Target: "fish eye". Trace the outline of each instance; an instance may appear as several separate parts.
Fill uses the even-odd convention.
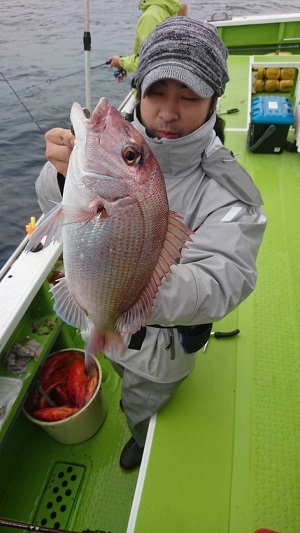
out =
[[[124,160],[127,165],[132,166],[137,164],[140,163],[141,159],[141,150],[134,144],[127,144],[123,147],[122,152],[122,156]]]

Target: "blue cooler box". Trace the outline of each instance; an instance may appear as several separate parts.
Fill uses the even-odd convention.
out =
[[[291,100],[285,97],[267,95],[269,96],[261,96],[253,98],[251,110],[251,121],[248,133],[248,149],[255,153],[272,153],[279,154],[283,151],[290,126],[294,121],[294,117]]]

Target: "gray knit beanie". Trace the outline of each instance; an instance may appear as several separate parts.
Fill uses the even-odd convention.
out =
[[[144,97],[151,84],[163,79],[171,79],[181,82],[191,89],[200,97],[207,98],[215,94],[220,97],[224,92],[226,83],[229,79],[227,68],[227,49],[218,35],[217,31],[213,25],[195,20],[188,17],[176,17],[167,18],[163,23],[156,27],[143,43],[140,49],[138,69],[135,78],[136,87]]]

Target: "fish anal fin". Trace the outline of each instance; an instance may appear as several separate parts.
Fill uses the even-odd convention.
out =
[[[54,309],[57,314],[68,324],[73,326],[84,330],[88,328],[88,318],[84,310],[78,303],[69,288],[66,278],[61,278],[56,285],[55,285],[49,290],[53,294],[54,300]]]
[[[121,315],[116,324],[117,330],[123,333],[134,333],[144,326],[151,315],[154,303],[154,299],[164,278],[171,272],[172,275],[171,266],[176,264],[176,260],[182,256],[180,251],[182,247],[187,247],[186,241],[192,241],[190,235],[194,232],[179,220],[179,215],[173,211],[169,211],[169,216],[168,225],[164,242],[162,249],[155,268],[149,282],[132,307],[127,310]]]

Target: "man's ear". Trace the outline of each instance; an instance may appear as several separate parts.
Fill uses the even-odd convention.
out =
[[[211,116],[215,110],[217,105],[218,98],[217,95],[213,95],[211,98],[211,101],[209,109],[209,116]]]

